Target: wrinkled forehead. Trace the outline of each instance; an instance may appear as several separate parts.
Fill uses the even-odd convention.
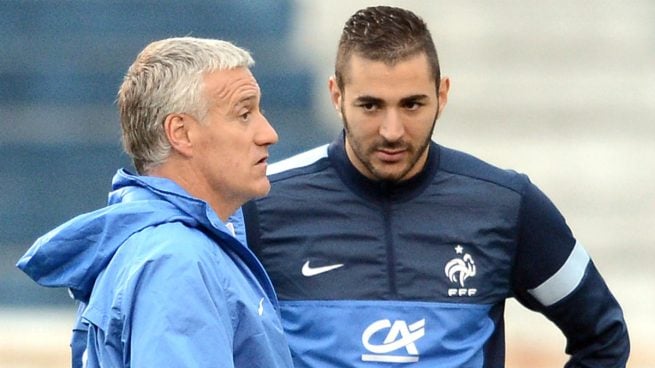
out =
[[[259,98],[261,92],[257,81],[248,67],[240,67],[236,68],[223,70],[217,70],[203,74],[203,87],[208,97],[216,102],[223,103],[233,103],[235,98]]]

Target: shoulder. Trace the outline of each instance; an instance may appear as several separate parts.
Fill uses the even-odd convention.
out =
[[[187,292],[208,287],[218,290],[229,276],[225,268],[229,263],[229,257],[219,245],[201,231],[178,222],[172,222],[148,227],[130,236],[114,255],[100,277],[100,283],[95,285],[93,293],[115,294],[129,302],[133,296],[145,292],[168,289]]]
[[[115,258],[130,263],[138,263],[144,266],[149,264],[167,267],[172,267],[196,264],[212,263],[220,260],[222,254],[220,246],[217,247],[215,241],[198,229],[181,222],[171,222],[147,227],[129,237],[117,253]]]
[[[316,171],[327,166],[328,164],[328,144],[325,144],[274,163],[269,166],[266,173],[271,181],[276,181],[295,176]]]
[[[440,156],[439,169],[441,171],[475,180],[486,182],[490,184],[505,188],[516,193],[523,195],[530,185],[529,178],[525,175],[510,169],[502,169],[467,153],[439,145]]]

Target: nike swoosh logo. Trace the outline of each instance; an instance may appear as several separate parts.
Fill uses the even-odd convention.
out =
[[[309,261],[306,261],[303,266],[302,269],[302,275],[307,276],[305,277],[310,277],[314,276],[337,269],[343,266],[343,264],[336,264],[324,266],[316,267],[311,267]]]

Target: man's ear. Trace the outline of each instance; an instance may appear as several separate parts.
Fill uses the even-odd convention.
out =
[[[341,104],[343,103],[342,98],[342,93],[338,86],[335,76],[331,76],[328,81],[328,86],[331,99],[333,105],[336,111],[341,115]]]
[[[445,108],[448,100],[448,94],[450,90],[450,79],[447,77],[443,77],[440,81],[438,95],[439,111],[439,115],[442,115],[441,114]]]
[[[192,144],[189,132],[192,122],[190,116],[183,114],[172,113],[167,116],[164,121],[164,130],[170,145],[173,150],[184,156],[191,156],[192,152]]]

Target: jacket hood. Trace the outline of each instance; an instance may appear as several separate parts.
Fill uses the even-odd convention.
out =
[[[124,170],[119,170],[112,180],[112,191],[109,196],[109,205],[101,209],[77,216],[40,237],[18,261],[17,267],[42,286],[69,288],[74,298],[87,303],[92,288],[99,273],[104,269],[120,246],[133,234],[147,227],[170,222],[181,222],[193,227],[201,226],[211,229],[221,237],[231,237],[226,227],[206,202],[192,197],[176,184],[169,179],[133,175]]]

